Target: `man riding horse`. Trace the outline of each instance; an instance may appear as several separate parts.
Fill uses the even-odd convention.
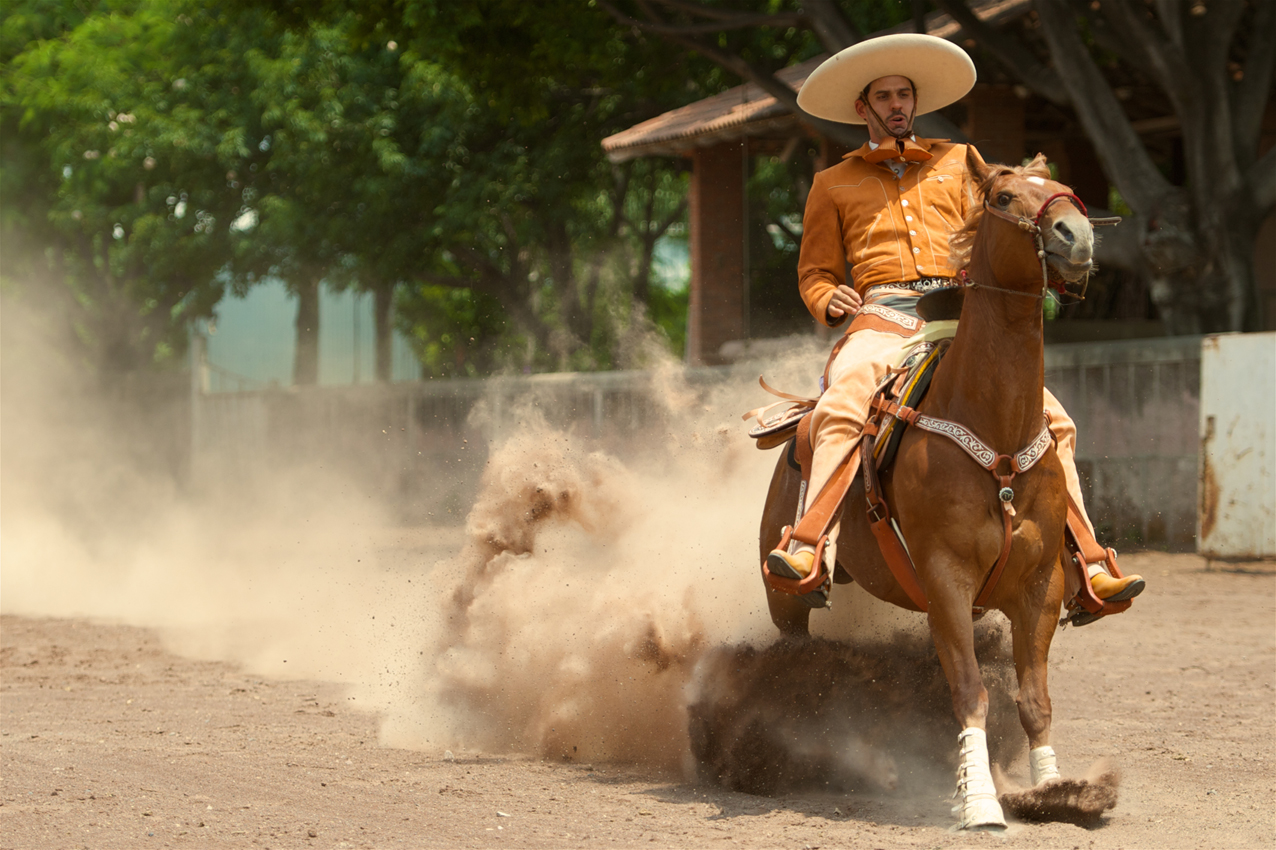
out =
[[[815,177],[806,206],[798,271],[800,295],[817,321],[834,328],[862,310],[890,317],[893,311],[917,319],[917,302],[924,293],[957,284],[949,255],[949,238],[965,221],[973,195],[967,164],[967,146],[913,135],[914,118],[957,102],[975,85],[975,69],[963,50],[943,39],[919,35],[894,35],[864,41],[831,57],[810,76],[799,94],[799,104],[809,113],[829,120],[867,125],[870,141]],[[811,418],[810,437],[814,452],[810,464],[807,503],[819,495],[862,437],[872,392],[901,360],[901,335],[869,326],[850,333],[828,368],[828,382]],[[1057,399],[1046,390],[1044,401],[1073,510],[1071,526],[1083,551],[1103,551],[1093,539],[1093,527],[1085,513],[1075,462],[1075,425]],[[774,549],[766,560],[770,573],[793,580],[807,577],[815,567],[815,546],[794,540],[787,549]],[[1089,563],[1086,570],[1095,596],[1110,603],[1131,599],[1145,588],[1137,574],[1114,579],[1101,563]],[[810,605],[824,605],[824,594],[808,594]]]

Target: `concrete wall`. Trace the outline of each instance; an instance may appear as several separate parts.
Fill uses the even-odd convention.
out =
[[[1200,396],[1200,336],[1048,346],[1046,350],[1046,383],[1077,422],[1078,436],[1078,464],[1089,513],[1101,536],[1115,546],[1140,545],[1186,549],[1193,545],[1196,524],[1198,431]]]
[[[461,520],[472,498],[487,454],[487,441],[537,417],[623,457],[630,437],[637,431],[662,427],[660,405],[650,402],[653,374],[640,372],[539,375],[521,379],[433,381],[374,386],[334,387],[205,395],[196,397],[192,471],[196,486],[245,486],[257,472],[320,467],[341,474],[372,495],[398,504],[405,523],[424,518]],[[1190,548],[1195,534],[1200,338],[1050,346],[1046,352],[1047,383],[1073,415],[1079,430],[1078,462],[1092,519],[1111,544]],[[726,381],[732,372],[721,367],[690,370],[692,387],[704,388]]]

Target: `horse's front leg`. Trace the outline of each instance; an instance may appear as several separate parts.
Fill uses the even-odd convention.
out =
[[[961,828],[1004,827],[1005,821],[991,774],[986,734],[986,721],[988,710],[988,694],[983,684],[974,649],[973,628],[969,594],[961,587],[928,587],[929,605],[928,617],[932,636],[952,693],[954,713],[963,728],[959,737],[960,761],[958,772],[958,806],[955,810],[959,815]],[[955,566],[950,575],[960,575]]]
[[[1058,617],[1064,593],[1064,574],[1056,563],[1040,568],[1037,582],[1002,608],[1011,623],[1014,658],[1018,682],[1017,704],[1021,723],[1028,737],[1030,749],[1029,756],[1032,786],[1036,786],[1046,781],[1060,777],[1055,754],[1050,742],[1052,711],[1047,682],[1047,673],[1049,649],[1058,624]]]

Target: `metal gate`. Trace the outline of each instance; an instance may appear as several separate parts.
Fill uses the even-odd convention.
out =
[[[1247,560],[1276,557],[1276,332],[1253,334],[1229,334],[1204,337],[1202,342],[1200,415],[1199,496],[1197,552],[1211,558]]]

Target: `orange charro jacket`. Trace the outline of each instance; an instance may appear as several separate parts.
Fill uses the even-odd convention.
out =
[[[956,274],[949,261],[949,236],[963,224],[973,198],[965,162],[967,146],[942,140],[918,139],[907,148],[929,151],[931,158],[920,163],[910,162],[900,180],[885,162],[871,163],[863,158],[873,151],[868,144],[845,156],[842,162],[816,174],[806,205],[798,269],[800,293],[809,310],[820,322],[829,325],[826,308],[835,290],[850,274],[852,286],[862,294],[868,287],[938,276],[949,277]]]

